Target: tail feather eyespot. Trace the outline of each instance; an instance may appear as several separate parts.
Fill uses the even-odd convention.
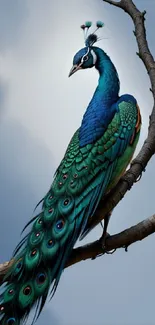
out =
[[[14,325],[16,321],[17,320],[13,317],[9,318],[7,321],[7,325]]]

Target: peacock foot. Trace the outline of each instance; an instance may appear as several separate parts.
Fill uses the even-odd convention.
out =
[[[102,248],[105,252],[106,250],[106,241],[109,236],[110,238],[110,234],[106,232],[106,234],[103,230],[103,233],[101,237],[101,242]]]
[[[103,234],[101,238],[101,243],[103,251],[103,254],[106,254],[104,253],[108,254],[112,254],[117,250],[115,249],[111,250],[113,251],[108,251],[106,248],[106,241],[110,236],[110,234],[106,232],[105,234],[103,231]]]

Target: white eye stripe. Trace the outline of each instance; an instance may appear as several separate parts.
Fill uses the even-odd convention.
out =
[[[85,61],[87,61],[83,59],[88,58],[88,55],[89,51],[91,52],[93,58],[93,64],[94,66],[97,60],[97,57],[94,51],[93,50],[90,51],[90,50],[88,47],[88,50],[86,54],[82,57],[81,62],[82,63]]]
[[[94,66],[97,60],[97,57],[94,51],[92,50],[91,49],[91,53],[93,57],[93,62]]]
[[[84,55],[86,56],[83,56],[81,61],[82,63],[88,60],[88,55]]]
[[[81,62],[82,64],[84,62],[84,58],[86,58],[87,57],[89,52],[89,47],[88,50],[84,56],[82,57]]]

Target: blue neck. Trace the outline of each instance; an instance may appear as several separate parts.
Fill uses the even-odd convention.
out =
[[[117,72],[113,64],[110,59],[105,52],[101,49],[97,47],[93,47],[93,51],[96,53],[97,59],[95,66],[99,73],[99,80],[98,85],[92,98],[83,117],[83,118],[79,133],[80,146],[82,147],[89,143],[93,143],[102,136],[113,116],[115,112],[115,106],[111,106],[118,100],[119,86],[119,81]]]

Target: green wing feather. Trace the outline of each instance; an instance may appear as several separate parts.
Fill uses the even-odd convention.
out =
[[[116,185],[121,177],[124,173],[132,158],[136,148],[139,139],[141,126],[141,118],[140,111],[138,106],[131,102],[125,102],[123,101],[119,103],[118,108],[119,108],[118,112],[114,117],[103,137],[109,144],[109,136],[107,139],[107,133],[110,137],[111,146],[108,150],[109,158],[108,156],[109,164],[112,159],[115,163],[115,166],[112,172],[110,181],[107,185],[106,190],[101,193],[100,198],[109,193],[112,188]],[[80,239],[81,240],[92,230],[94,226],[93,219],[93,215],[90,214],[91,218],[86,222],[85,228],[81,234]],[[110,136],[110,128],[113,131]],[[107,153],[105,152],[105,153],[107,157]]]
[[[15,252],[15,261],[6,276],[7,285],[4,292],[1,297],[0,312],[1,325],[8,324],[10,319],[15,321],[9,324],[20,324],[22,319],[26,319],[32,307],[36,305],[36,316],[37,318],[44,305],[51,283],[52,287],[51,294],[53,295],[57,287],[62,271],[75,243],[80,235],[85,233],[89,216],[93,216],[101,197],[106,193],[109,188],[116,180],[129,161],[134,151],[138,139],[139,133],[136,128],[138,117],[138,112],[136,104],[123,102],[119,104],[119,108],[104,134],[99,140],[92,144],[89,144],[84,147],[80,147],[79,142],[79,130],[76,131],[69,145],[64,158],[56,172],[53,183],[49,191],[43,200],[42,211],[39,215],[32,219],[33,225],[31,230],[19,244]]]

